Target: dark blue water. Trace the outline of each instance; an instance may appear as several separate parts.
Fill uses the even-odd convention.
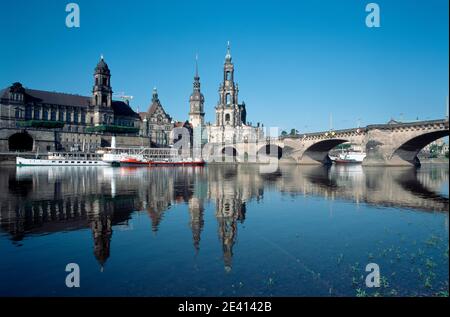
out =
[[[448,296],[448,208],[448,166],[413,168],[311,167],[283,166],[275,173],[261,175],[257,166],[212,166],[201,168],[102,168],[98,167],[0,168],[0,296],[97,296],[362,296]],[[66,275],[65,268],[68,263],[78,263],[81,274],[81,288],[68,288],[65,284]],[[365,282],[367,263],[376,263],[380,266],[381,284],[379,288],[367,288]]]

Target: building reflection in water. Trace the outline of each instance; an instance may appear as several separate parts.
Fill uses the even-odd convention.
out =
[[[281,166],[277,172],[272,174],[259,174],[258,166],[232,165],[220,165],[207,167],[165,168],[100,168],[78,167],[22,167],[15,169],[5,168],[0,170],[0,187],[8,190],[0,191],[0,224],[2,231],[7,232],[13,241],[20,241],[28,235],[85,229],[91,228],[93,239],[93,253],[102,269],[110,256],[110,249],[114,226],[127,224],[134,212],[146,212],[151,220],[151,230],[156,234],[166,214],[174,204],[186,204],[189,214],[189,227],[192,233],[192,241],[195,254],[200,251],[201,234],[205,225],[204,215],[206,202],[214,205],[225,270],[230,271],[232,267],[233,248],[236,243],[239,224],[244,223],[250,202],[262,200],[266,191],[277,191],[284,195],[310,195],[319,196],[329,200],[340,199],[380,206],[408,208],[423,211],[448,212],[448,192],[446,197],[439,192],[443,185],[448,183],[448,167],[431,168],[418,170],[411,168],[364,168],[360,166],[332,167]]]

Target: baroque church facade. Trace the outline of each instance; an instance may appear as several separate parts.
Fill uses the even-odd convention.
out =
[[[223,70],[223,79],[219,86],[219,99],[215,109],[215,123],[205,123],[204,118],[204,97],[200,90],[200,78],[198,74],[198,68],[196,65],[196,73],[194,78],[193,91],[190,97],[190,105],[189,120],[193,128],[194,132],[200,130],[204,140],[210,143],[232,144],[239,142],[254,142],[264,138],[263,128],[258,125],[256,128],[247,122],[247,112],[245,102],[239,103],[239,89],[238,85],[235,81],[235,68],[233,63],[229,45],[228,43]]]

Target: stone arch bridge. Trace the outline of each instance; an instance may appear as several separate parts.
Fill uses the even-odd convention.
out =
[[[302,134],[294,137],[290,136],[286,137],[268,139],[254,143],[247,142],[217,145],[218,153],[224,155],[224,161],[251,162],[259,162],[261,156],[276,157],[282,161],[308,165],[328,164],[332,162],[328,155],[329,151],[338,145],[347,142],[361,145],[367,155],[362,164],[368,166],[380,165],[387,166],[416,166],[421,165],[417,155],[426,145],[438,139],[449,135],[449,123],[448,119],[421,121],[406,123],[380,124],[358,128]]]

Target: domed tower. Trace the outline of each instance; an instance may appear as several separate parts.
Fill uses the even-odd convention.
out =
[[[102,56],[96,67],[94,73],[94,81],[92,103],[91,103],[95,108],[94,118],[94,122],[96,125],[103,124],[109,124],[113,122],[112,97],[112,90],[111,86],[110,81],[111,74],[108,66],[104,60],[103,56]]]
[[[204,125],[204,97],[200,90],[200,78],[198,74],[198,58],[196,55],[195,76],[194,75],[193,91],[189,100],[190,105],[189,120],[191,124],[194,129],[200,126],[200,127]]]

